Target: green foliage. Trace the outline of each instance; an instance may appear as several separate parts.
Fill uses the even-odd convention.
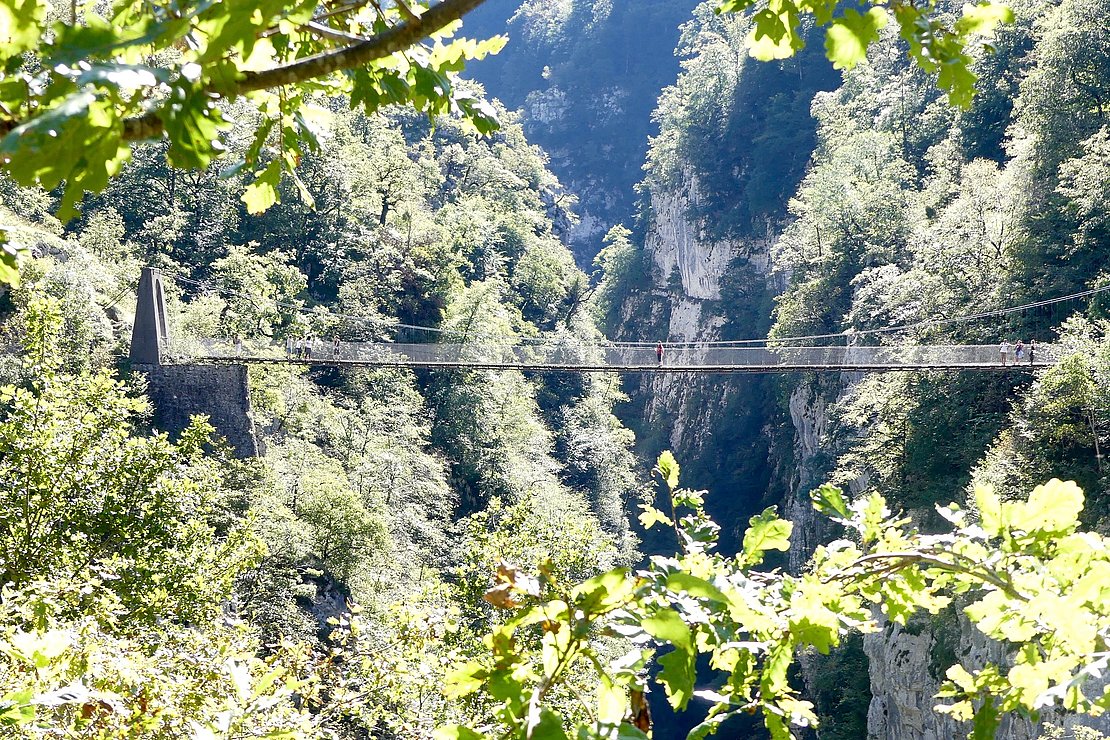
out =
[[[981,509],[997,512],[980,525],[955,503],[941,510],[951,529],[935,535],[920,534],[873,493],[834,518],[853,535],[817,549],[804,574],[751,571],[751,555],[728,558],[714,553],[715,538],[699,535],[711,528],[697,496],[672,488],[675,508],[684,507],[682,550],[677,557],[656,556],[639,572],[615,570],[573,587],[543,567],[537,578],[502,568],[501,581],[486,598],[512,615],[488,636],[489,657],[460,666],[449,678],[450,692],[464,697],[482,692],[496,705],[497,729],[453,725],[442,729],[440,737],[641,737],[649,727],[640,710],[648,662],[659,652],[657,677],[673,706],[681,710],[695,694],[713,703],[706,720],[689,734],[693,739],[712,734],[731,714],[759,712],[772,738],[793,738],[791,727],[815,724],[813,709],[790,685],[787,672],[797,652],[811,647],[826,653],[848,632],[877,630],[871,606],[902,625],[918,610],[938,614],[960,593],[968,603],[964,613],[983,634],[1016,648],[1011,664],[948,667],[937,710],[967,722],[973,737],[992,737],[1004,712],[1033,716],[1043,707],[1057,704],[1078,713],[1105,711],[1108,696],[1086,696],[1083,677],[1101,664],[1110,631],[1105,571],[1110,572],[1104,537],[1077,529],[1084,496],[1075,484],[1054,480],[1035,489],[1027,500],[999,503],[988,487],[976,490]],[[573,719],[550,705],[554,688],[584,671],[596,677],[595,695],[574,694],[587,719]],[[599,630],[630,638],[628,654],[610,664],[601,662],[593,645]],[[756,517],[745,541],[778,545],[773,516]],[[696,689],[698,654],[706,654],[719,677],[713,689]],[[822,508],[839,509],[840,492],[827,489],[816,494]],[[674,469],[672,457],[658,460],[662,476]]]
[[[134,624],[170,615],[178,619],[203,620],[212,618],[220,597],[228,595],[233,578],[255,558],[254,540],[241,524],[219,541],[205,518],[214,513],[215,470],[199,456],[211,428],[201,422],[186,432],[176,447],[163,436],[132,437],[136,416],[147,409],[145,402],[129,396],[126,387],[106,372],[68,376],[58,373],[57,334],[60,321],[55,303],[37,302],[29,307],[23,368],[27,385],[0,389],[5,411],[0,419],[0,476],[3,498],[0,519],[0,559],[3,581],[16,589],[36,581],[84,574],[90,567],[99,569]]]
[[[864,15],[852,8],[845,8],[837,17],[838,4],[813,0],[785,0],[759,10],[752,15],[753,27],[746,42],[752,56],[765,61],[789,57],[805,47],[802,18],[811,18],[818,27],[826,27],[826,54],[837,68],[851,69],[866,57],[866,51],[878,38],[878,31],[884,27],[892,14],[898,24],[901,37],[909,45],[909,57],[927,73],[936,75],[936,84],[946,92],[952,105],[967,109],[975,92],[976,75],[970,69],[972,59],[967,50],[973,36],[991,37],[999,24],[1013,23],[1014,14],[1007,6],[988,2],[964,6],[962,16],[953,23],[937,17],[933,6],[921,7],[910,2],[876,2]],[[716,4],[717,12],[745,12],[754,9],[754,0],[720,0]]]
[[[1004,499],[1013,498],[1034,482],[1034,475],[1044,473],[1076,480],[1089,493],[1089,503],[1084,513],[1084,522],[1101,530],[1110,514],[1105,501],[1105,480],[1101,452],[1108,441],[1105,420],[1110,412],[1106,378],[1110,368],[1104,327],[1074,318],[1066,324],[1061,339],[1065,350],[1058,364],[1041,375],[1018,397],[1001,432],[976,466],[972,476],[976,482],[992,485]]]
[[[511,40],[500,54],[468,66],[467,73],[483,83],[490,94],[512,109],[526,111],[524,120],[529,140],[551,155],[551,168],[568,191],[553,194],[557,203],[578,199],[574,210],[583,217],[576,225],[566,221],[558,224],[581,265],[587,265],[603,246],[607,228],[633,217],[636,199],[635,184],[641,179],[644,154],[652,131],[651,114],[661,88],[672,82],[680,67],[674,51],[681,26],[699,0],[529,0],[519,3],[486,3],[467,17],[467,27],[480,36],[507,29]]]
[[[643,256],[630,239],[631,231],[619,224],[609,230],[603,240],[605,246],[597,255],[593,261],[596,274],[601,273],[593,300],[594,310],[600,325],[611,332],[617,327],[619,318],[617,314],[620,308],[622,299],[631,293],[634,287],[643,283],[645,276],[643,264]]]
[[[245,521],[227,520],[220,483],[226,468],[200,450],[211,428],[199,420],[175,446],[162,435],[137,435],[136,420],[145,406],[107,372],[62,375],[58,369],[59,311],[52,301],[33,301],[27,306],[22,384],[4,387],[0,434],[4,516],[0,520],[0,557],[5,585],[0,600],[0,723],[7,737],[30,738],[53,732],[71,736],[152,738],[186,734],[207,739],[239,734],[318,738],[330,718],[310,711],[320,706],[320,662],[301,647],[281,645],[262,657],[250,628],[223,619],[235,579],[259,560],[262,548]]]
[[[121,457],[166,475],[155,491],[191,496],[155,499],[156,505],[119,514],[103,528],[137,553],[138,565],[104,562],[70,582],[53,573],[40,590],[67,600],[65,611],[43,627],[96,637],[70,651],[73,662],[34,685],[23,668],[4,675],[0,696],[29,688],[46,702],[78,680],[122,709],[90,730],[114,737],[142,721],[135,737],[198,736],[348,737],[356,734],[427,738],[437,724],[481,715],[482,707],[443,694],[444,670],[456,658],[481,654],[481,636],[501,613],[472,607],[490,585],[489,572],[504,558],[531,564],[548,557],[559,576],[575,582],[634,559],[636,542],[623,507],[640,493],[631,437],[611,413],[620,387],[609,378],[562,379],[482,372],[434,379],[400,371],[358,372],[269,367],[251,369],[252,416],[268,452],[244,463],[202,455],[199,431],[176,444],[142,434],[150,408],[136,401],[126,415],[129,426],[90,446],[88,475],[64,493],[80,514],[93,507],[96,489],[123,500],[124,487],[108,480]],[[460,116],[429,120],[410,111],[348,112],[344,100],[316,99],[301,111],[328,148],[304,148],[295,175],[281,150],[281,101],[262,95],[218,104],[236,125],[222,134],[228,160],[184,173],[166,163],[188,164],[188,152],[162,143],[136,148],[104,194],[87,200],[86,215],[62,227],[49,214],[52,195],[0,182],[0,213],[15,237],[48,257],[23,262],[23,287],[3,299],[5,339],[18,340],[34,294],[58,295],[64,320],[58,353],[77,391],[91,371],[118,363],[130,329],[130,287],[139,263],[165,267],[173,336],[182,343],[201,337],[341,336],[354,339],[406,336],[397,321],[507,337],[555,336],[572,352],[592,352],[597,333],[584,310],[590,287],[553,234],[553,221],[567,215],[551,197],[558,185],[511,118],[499,131],[480,135]],[[257,173],[280,159],[276,204],[254,217],[243,197]],[[33,731],[81,733],[87,710],[79,703],[48,712],[43,703]],[[100,417],[70,403],[45,470],[63,468],[65,435]],[[194,551],[157,528],[166,510],[184,518]],[[113,595],[115,584],[143,577],[144,599]],[[0,371],[20,388],[32,388],[33,377],[5,363]],[[181,119],[189,146],[212,132]],[[14,600],[39,608],[35,579]],[[136,618],[110,623],[124,597]],[[106,597],[104,608],[68,595],[83,592]],[[60,529],[48,533],[43,544],[65,545]],[[274,124],[262,141],[254,135],[268,117]],[[552,698],[570,707],[570,693],[559,689]],[[143,697],[142,681],[160,696]],[[144,700],[161,719],[145,716]],[[61,570],[74,559],[55,556]]]
[[[285,263],[284,254],[272,252],[262,255],[252,253],[249,248],[230,245],[226,256],[214,262],[211,267],[213,278],[229,292],[219,316],[218,336],[227,337],[271,336],[295,321],[296,297],[307,288],[303,274],[294,267]]]
[[[19,274],[18,267],[20,252],[19,246],[10,239],[7,228],[0,228],[0,283],[8,284],[18,288],[19,282]]]
[[[249,211],[258,213],[277,202],[279,182],[284,172],[297,182],[296,165],[303,156],[320,147],[308,118],[324,97],[342,95],[369,113],[389,104],[405,104],[433,116],[456,112],[485,134],[498,126],[493,108],[456,82],[464,61],[497,52],[505,43],[503,36],[480,42],[453,37],[460,18],[474,3],[451,0],[435,6],[418,3],[391,6],[373,13],[358,5],[318,17],[314,2],[258,0],[234,8],[224,3],[189,3],[171,10],[129,0],[97,5],[76,2],[67,13],[33,0],[0,5],[3,70],[0,74],[0,164],[18,183],[52,189],[64,183],[59,215],[67,221],[85,192],[101,192],[130,155],[130,141],[165,137],[167,162],[181,169],[203,169],[224,152],[223,135],[230,128],[228,108],[237,97],[251,95],[261,115],[254,118],[254,143],[233,170],[250,173],[244,201]],[[270,145],[277,151],[273,157],[262,153]]]
[[[21,589],[6,588],[0,607],[0,724],[9,738],[31,738],[60,731],[75,737],[118,737],[153,738],[186,734],[191,737],[218,738],[244,734],[259,736],[319,737],[320,722],[301,707],[306,699],[315,703],[318,680],[309,675],[307,654],[285,647],[264,658],[256,656],[256,645],[244,627],[213,625],[200,629],[166,622],[148,633],[132,634],[119,620],[120,603],[112,598],[110,573],[30,584]]]
[[[336,577],[348,583],[359,567],[364,567],[389,547],[389,539],[384,522],[368,510],[362,500],[341,476],[320,471],[312,471],[300,478],[296,514],[309,529],[310,544],[326,568]]]
[[[696,178],[699,197],[687,206],[691,220],[706,228],[707,237],[764,237],[768,221],[777,222],[804,171],[808,154],[813,148],[814,121],[810,111],[815,91],[835,88],[839,78],[819,52],[809,47],[791,60],[759,65],[746,58],[745,42],[752,20],[738,15],[715,16],[707,2],[695,9],[694,18],[683,26],[677,54],[685,58],[676,83],[663,89],[653,116],[659,126],[659,135],[651,139],[646,182],[654,196],[684,191],[692,175]]]

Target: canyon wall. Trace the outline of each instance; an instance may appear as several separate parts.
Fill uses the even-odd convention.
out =
[[[797,374],[753,383],[752,379],[678,374],[646,374],[627,382],[636,409],[642,409],[641,444],[653,445],[646,455],[667,448],[675,450],[684,466],[684,482],[711,490],[707,506],[726,528],[723,544],[738,538],[749,515],[770,502],[795,524],[787,566],[800,571],[816,546],[838,535],[833,526],[815,512],[808,493],[824,482],[843,442],[834,438],[830,411],[864,376],[858,372],[818,375]],[[739,259],[750,265],[761,290],[778,291],[780,278],[771,272],[769,240],[717,240],[710,237],[688,216],[700,196],[696,175],[687,174],[684,188],[652,195],[652,216],[643,241],[643,257],[651,279],[650,289],[631,295],[622,306],[622,338],[682,342],[719,340],[732,328],[727,321],[731,307],[722,300],[722,286]],[[870,684],[870,703],[866,719],[869,740],[940,740],[965,735],[968,728],[933,710],[945,667],[958,660],[969,668],[1006,660],[1003,650],[951,610],[940,617],[922,616],[906,627],[890,624],[863,639]],[[758,490],[741,495],[722,478],[723,469],[704,462],[707,456],[717,462],[724,432],[740,415],[755,419],[758,443],[751,439],[739,453],[769,473]],[[1085,718],[1047,711],[1039,723],[1007,717],[999,736],[1012,740],[1036,740],[1046,722],[1063,728],[1088,727],[1110,733],[1110,718]],[[829,663],[821,656],[810,655],[801,660],[804,679],[813,686]],[[845,483],[850,495],[859,495],[869,484],[865,476]],[[770,397],[785,395],[784,403]]]

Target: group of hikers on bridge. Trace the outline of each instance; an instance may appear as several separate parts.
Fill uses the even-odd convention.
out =
[[[298,359],[310,359],[314,358],[321,359],[329,343],[325,340],[315,336],[309,336],[297,338],[290,336],[285,339],[285,348],[287,357]],[[332,359],[340,358],[341,342],[337,335],[330,344]]]
[[[999,347],[1001,362],[1002,366],[1007,366],[1009,360],[1009,365],[1016,365],[1022,363],[1025,359],[1026,346],[1020,339],[1011,344],[1008,340],[1004,340]],[[1033,365],[1036,348],[1036,341],[1031,339],[1028,348],[1028,363]]]

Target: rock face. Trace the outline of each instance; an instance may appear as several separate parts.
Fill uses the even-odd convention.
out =
[[[651,289],[630,298],[622,308],[624,338],[678,342],[709,341],[721,338],[729,306],[722,305],[722,287],[733,261],[740,256],[757,269],[751,273],[772,291],[768,242],[712,241],[686,216],[690,205],[698,201],[697,179],[688,175],[685,187],[652,196],[652,219],[644,241],[645,261],[650,265]],[[892,624],[864,639],[872,697],[867,718],[868,740],[938,740],[966,736],[968,728],[933,710],[944,669],[957,659],[970,669],[990,662],[1006,664],[1002,646],[987,639],[962,618],[938,622],[925,620],[909,629]],[[862,376],[850,373],[803,379],[790,390],[787,409],[791,431],[787,442],[773,442],[761,463],[771,468],[782,497],[776,502],[795,526],[788,558],[790,569],[801,570],[816,546],[835,535],[813,508],[808,493],[824,481],[837,450],[831,434],[829,410]],[[741,381],[667,374],[645,374],[631,393],[642,399],[645,425],[660,436],[657,447],[674,449],[681,459],[694,460],[710,451],[714,436],[729,427],[736,404],[754,406],[758,401]],[[1010,740],[1034,740],[1041,736],[1041,725],[1017,718],[1007,718],[998,736]],[[1041,720],[1064,728],[1086,726],[1110,733],[1110,718],[1093,719],[1048,712]],[[802,672],[808,679],[823,668],[820,660],[802,657]],[[767,416],[763,435],[777,439],[771,427],[786,420]],[[866,478],[849,482],[849,492],[855,496],[868,486]]]
[[[691,203],[696,203],[699,195],[696,178],[688,178],[689,186],[684,192],[666,193],[652,196],[654,218],[646,242],[646,248],[652,260],[654,274],[666,281],[676,272],[680,278],[683,298],[702,300],[716,300],[720,298],[720,282],[731,260],[738,253],[739,245],[727,242],[707,242],[699,237],[697,229],[690,223],[686,214]]]
[[[934,697],[940,686],[937,674],[944,669],[938,656],[938,636],[932,628],[909,631],[897,625],[889,625],[880,632],[864,637],[864,649],[869,659],[872,699],[868,713],[868,740],[946,740],[967,735],[969,727],[933,710],[938,701]],[[1035,740],[1041,736],[1044,723],[1067,729],[1089,727],[1103,733],[1110,732],[1110,718],[1067,715],[1057,710],[1044,712],[1040,723],[1036,723],[1014,716],[1005,717],[996,736],[1008,740]],[[967,668],[979,668],[989,663],[1006,665],[1007,657],[1002,645],[984,636],[962,617],[957,625],[948,625],[957,633],[939,638],[955,644],[955,656]],[[1088,696],[1098,696],[1105,684],[1095,681],[1084,688]]]
[[[689,20],[699,0],[489,0],[466,16],[466,34],[479,39],[506,32],[511,41],[500,53],[468,65],[466,71],[509,108],[518,111],[529,141],[543,148],[550,158],[549,167],[568,191],[577,197],[577,223],[564,235],[581,266],[587,270],[610,228],[619,223],[632,224],[637,198],[634,187],[642,178],[649,137],[657,133],[652,113],[661,90],[673,82],[680,69],[675,49],[680,39],[680,25]]]
[[[984,636],[966,618],[950,613],[946,619],[912,621],[909,629],[891,623],[879,632],[863,636],[864,651],[868,659],[871,699],[867,718],[868,740],[946,740],[968,735],[969,727],[933,710],[944,670],[957,660],[970,670],[990,664],[1005,666],[1009,661],[1004,646]],[[788,561],[792,570],[801,570],[816,546],[834,536],[809,502],[808,492],[823,481],[824,466],[835,451],[835,441],[830,439],[828,409],[859,379],[859,374],[844,374],[822,386],[815,381],[798,384],[790,394],[789,411],[794,433],[793,464],[780,473],[789,477],[783,515],[795,524]],[[1014,716],[1005,718],[997,736],[1009,740],[1035,740],[1041,736],[1044,723],[1067,729],[1089,727],[1110,734],[1110,717],[1092,718],[1050,710],[1037,724]],[[804,658],[801,664],[807,682],[823,667],[819,660]],[[868,484],[864,478],[849,483],[849,494],[858,495]],[[1094,681],[1085,688],[1088,696],[1100,696],[1105,683]]]
[[[188,427],[194,415],[206,415],[219,436],[224,437],[239,458],[256,457],[264,451],[251,417],[247,371],[246,366],[196,365],[134,365],[135,369],[143,373],[148,381],[148,393],[154,409],[154,423],[156,428],[176,436]]]
[[[644,256],[652,281],[651,290],[631,297],[623,307],[622,337],[630,340],[674,342],[713,341],[719,339],[726,319],[721,302],[722,283],[734,258],[742,255],[765,269],[769,263],[768,244],[708,240],[686,214],[699,197],[699,187],[695,177],[687,172],[684,185],[672,191],[651,194],[652,218],[644,241]],[[645,419],[651,427],[667,429],[667,446],[688,456],[696,455],[734,391],[733,385],[718,378],[708,380],[680,374],[650,374],[640,377],[638,393],[645,401]]]
[[[793,467],[785,472],[789,477],[787,488],[788,494],[783,506],[784,517],[795,524],[788,553],[789,564],[792,572],[799,572],[804,566],[809,557],[824,538],[825,528],[809,500],[808,492],[819,483],[820,467],[818,459],[828,426],[827,402],[810,383],[805,383],[792,390],[789,401],[789,412],[794,431]]]

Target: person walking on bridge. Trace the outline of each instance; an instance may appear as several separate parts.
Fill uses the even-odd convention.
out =
[[[664,349],[663,343],[659,342],[656,348],[656,352],[658,364],[661,367],[663,363]]]
[[[1029,363],[1031,366],[1034,362],[1034,356],[1036,347],[1036,343],[1035,339],[1031,339],[1029,347]]]
[[[1015,349],[1015,364],[1021,363],[1024,359],[1024,355],[1025,347],[1023,342],[1019,339],[1016,344]]]
[[[1007,357],[1010,353],[1012,348],[1010,344],[1007,340],[1003,340],[999,348],[1001,357],[1001,363],[1004,368],[1006,365]]]

